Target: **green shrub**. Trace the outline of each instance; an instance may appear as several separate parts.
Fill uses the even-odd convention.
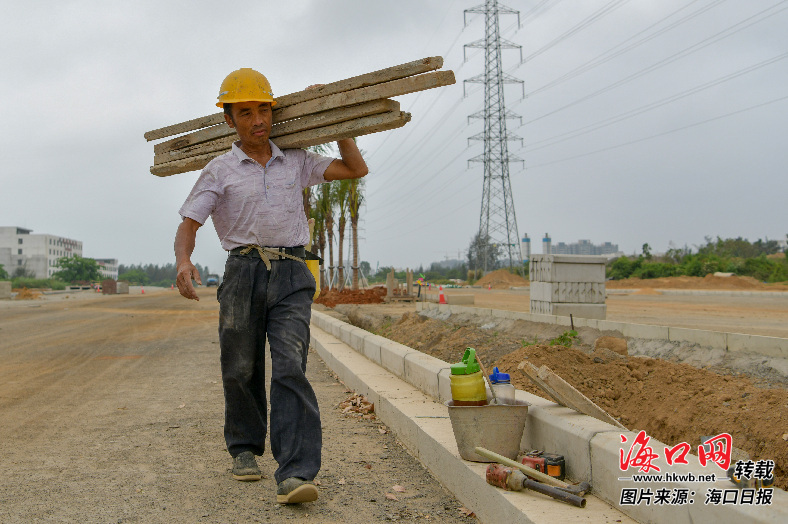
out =
[[[12,288],[20,288],[25,287],[29,289],[41,289],[64,290],[66,286],[66,283],[55,278],[47,279],[38,279],[27,277],[17,277],[12,280]]]

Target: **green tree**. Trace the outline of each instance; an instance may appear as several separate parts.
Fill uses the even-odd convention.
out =
[[[485,271],[497,269],[498,261],[501,255],[502,250],[500,245],[492,243],[490,236],[478,232],[472,239],[468,249],[468,266],[476,271],[480,269]]]
[[[344,288],[344,266],[343,249],[345,229],[349,207],[350,180],[345,179],[333,182],[334,202],[338,208],[338,279],[337,286],[340,291]]]
[[[321,234],[318,238],[319,247],[321,254],[321,258],[325,259],[324,251],[327,243],[329,253],[328,262],[329,260],[328,268],[324,270],[325,276],[324,282],[328,288],[331,286],[332,275],[328,273],[333,272],[333,238],[334,220],[333,209],[334,201],[330,183],[325,183],[320,186],[315,208],[318,215],[322,220]]]
[[[0,280],[8,280],[9,278],[9,276],[4,267],[1,263],[0,266]]]
[[[353,245],[352,252],[352,290],[358,290],[358,224],[360,216],[360,209],[364,199],[364,179],[353,179],[349,181],[348,207],[351,221],[351,241]]]
[[[62,257],[58,259],[57,266],[61,269],[52,276],[66,282],[72,283],[79,282],[86,282],[99,280],[101,276],[98,263],[93,259],[89,258],[84,258],[77,255],[70,257]]]
[[[132,284],[139,285],[143,285],[148,284],[150,280],[147,273],[140,268],[134,268],[119,274],[118,280],[127,281]]]

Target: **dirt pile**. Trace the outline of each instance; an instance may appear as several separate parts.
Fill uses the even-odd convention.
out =
[[[24,287],[20,289],[14,289],[13,291],[18,293],[14,299],[21,300],[32,300],[41,298],[41,294],[37,291],[33,290]]]
[[[630,429],[647,431],[649,435],[669,445],[688,442],[696,452],[701,436],[711,436],[726,432],[732,434],[734,446],[747,452],[753,460],[775,460],[778,486],[788,488],[788,442],[782,438],[788,425],[788,393],[785,389],[757,387],[749,377],[722,375],[688,365],[644,357],[628,357],[602,349],[595,351],[588,345],[581,345],[579,349],[535,342],[466,322],[441,321],[411,313],[394,322],[386,322],[378,332],[382,335],[451,363],[458,361],[466,347],[474,347],[486,366],[498,366],[500,371],[510,373],[517,388],[545,397],[516,367],[525,359],[537,366],[546,365]]]
[[[754,278],[745,276],[718,277],[711,274],[704,277],[697,277],[685,276],[648,279],[631,278],[619,280],[611,280],[606,282],[606,287],[610,289],[632,289],[636,288],[665,289],[698,289],[721,290],[774,290],[785,291],[787,286],[779,284],[768,284],[761,282]]]
[[[529,281],[517,275],[511,273],[506,269],[500,269],[489,273],[477,281],[474,285],[485,287],[491,286],[494,289],[508,289],[511,287],[520,287],[530,285]]]
[[[340,291],[333,289],[329,291],[324,289],[319,296],[314,302],[332,308],[338,304],[374,304],[383,302],[386,295],[386,287],[377,286],[372,288],[364,290],[353,290],[347,289]]]

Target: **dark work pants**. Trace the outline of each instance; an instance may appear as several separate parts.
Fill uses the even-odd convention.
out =
[[[309,340],[312,296],[315,290],[315,280],[303,262],[285,259],[271,261],[271,272],[258,257],[230,256],[226,262],[224,278],[216,294],[220,304],[219,334],[221,351],[221,365],[225,399],[225,437],[228,450],[233,457],[244,451],[250,451],[257,455],[263,454],[267,425],[267,412],[264,351],[267,334],[272,360],[270,399],[270,437],[272,454],[279,465],[274,477],[278,483],[290,476],[313,480],[320,468],[322,436],[318,404],[315,394],[305,375]]]

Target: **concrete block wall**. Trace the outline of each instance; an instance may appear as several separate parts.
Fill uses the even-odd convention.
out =
[[[0,281],[0,299],[11,299],[11,289],[12,289],[10,281]]]
[[[529,271],[531,283],[530,290],[530,309],[532,313],[563,316],[571,315],[582,318],[605,319],[606,315],[605,296],[605,266],[606,258],[602,256],[560,255],[546,255],[533,255],[530,261]]]
[[[570,255],[553,255],[537,254],[532,255],[529,266],[529,277],[531,281],[544,282],[582,282],[605,283],[605,264],[606,258],[602,256]]]
[[[530,300],[553,302],[572,303],[605,304],[606,295],[604,283],[592,282],[550,282],[532,281],[530,288]]]
[[[636,470],[621,471],[619,467],[620,451],[629,447],[621,442],[622,434],[630,444],[636,435],[526,392],[517,390],[515,398],[531,403],[521,443],[521,450],[540,449],[566,456],[568,477],[577,482],[585,480],[591,483],[593,494],[640,522],[652,522],[661,524],[739,522],[788,522],[788,493],[777,489],[774,493],[772,506],[713,506],[704,504],[707,489],[730,487],[725,483],[669,482],[636,483],[619,479],[631,476]],[[345,384],[368,397],[382,417],[394,408],[390,399],[402,398],[403,391],[388,385],[380,369],[372,364],[380,365],[435,400],[438,407],[451,398],[449,364],[371,333],[364,335],[355,327],[323,313],[312,311],[312,323],[323,331],[337,334],[335,343],[324,340],[319,343],[331,349],[330,354],[320,353],[328,365],[341,377]],[[634,506],[621,504],[621,491],[626,488],[650,488],[653,494],[658,489],[689,489],[695,503],[678,506],[643,504]],[[690,466],[666,465],[656,459],[654,463],[665,472],[684,474],[690,471],[707,475],[715,472],[722,481],[725,473],[712,463],[702,468],[694,456],[688,455]],[[417,442],[422,438],[419,428],[404,424],[389,424],[404,442]],[[372,360],[364,372],[353,374],[346,363],[360,353]],[[665,445],[652,438],[648,444],[662,456]],[[441,459],[446,468],[457,467],[448,454]],[[428,460],[426,447],[413,450],[423,460]],[[420,304],[420,309],[439,306],[434,304]],[[592,322],[602,324],[606,322],[580,319],[583,324]],[[437,447],[428,453],[443,454]],[[438,445],[430,440],[430,446]]]

